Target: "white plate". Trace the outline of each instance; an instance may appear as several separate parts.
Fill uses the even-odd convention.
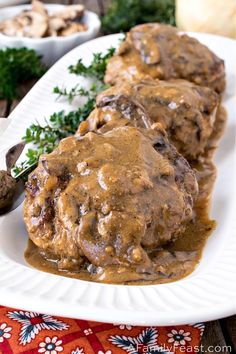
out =
[[[176,282],[167,284],[143,286],[130,286],[101,284],[66,278],[42,272],[32,268],[26,264],[23,255],[26,245],[27,237],[22,218],[22,209],[19,208],[10,214],[0,219],[0,304],[34,311],[90,320],[137,325],[163,325],[180,324],[210,320],[234,314],[236,307],[236,239],[233,217],[235,213],[235,150],[234,146],[235,126],[236,75],[235,41],[211,35],[193,34],[197,38],[207,45],[226,61],[227,87],[224,102],[229,114],[227,127],[223,138],[220,143],[215,159],[218,170],[218,175],[214,190],[211,215],[218,223],[217,228],[208,241],[200,264],[194,272],[186,278]],[[54,86],[63,84],[71,86],[78,81],[78,77],[68,74],[67,67],[76,62],[81,56],[87,64],[92,57],[92,53],[102,51],[118,43],[119,35],[112,35],[91,41],[73,50],[60,60],[34,87],[11,114],[11,122],[9,126],[0,138],[0,147],[5,148],[19,141],[25,130],[33,120],[47,117],[56,110],[69,109],[68,104],[62,101],[55,101],[55,97],[51,93]],[[85,80],[81,78],[81,83]]]

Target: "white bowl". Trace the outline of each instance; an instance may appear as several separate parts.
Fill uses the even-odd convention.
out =
[[[43,56],[43,61],[49,66],[56,62],[62,56],[75,47],[95,37],[98,33],[100,29],[101,23],[98,17],[95,13],[86,10],[83,19],[83,23],[87,24],[88,30],[83,32],[79,32],[70,36],[64,37],[56,37],[34,38],[10,36],[5,35],[0,32],[0,47],[13,47],[17,48],[21,47],[25,47],[33,49],[40,55]],[[31,5],[22,5],[18,6],[4,8],[0,10],[0,22],[6,19],[9,19],[24,11],[22,10],[31,9]],[[49,13],[54,13],[61,10],[65,7],[64,5],[52,4],[46,4],[45,7]]]
[[[0,8],[8,6],[17,5],[25,3],[29,3],[29,0],[0,0]]]

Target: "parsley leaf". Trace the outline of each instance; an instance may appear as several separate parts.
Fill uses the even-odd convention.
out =
[[[40,78],[47,70],[46,66],[41,63],[40,57],[36,54],[34,50],[29,49],[25,48],[8,48],[0,50],[0,99],[6,99],[10,103],[15,99],[19,97],[19,85],[28,81],[28,80]]]
[[[112,0],[109,6],[105,15],[102,19],[102,28],[104,33],[110,33],[125,32],[130,30],[130,28],[138,24],[146,23],[151,22],[160,22],[175,25],[175,0],[142,0],[144,1],[136,0]]]

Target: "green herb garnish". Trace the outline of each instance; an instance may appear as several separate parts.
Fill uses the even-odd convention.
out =
[[[39,56],[32,50],[25,48],[9,48],[5,49],[1,49],[0,52],[0,99],[4,99],[8,101],[9,105],[14,99],[19,98],[19,85],[28,81],[32,79],[37,79],[41,77],[47,70],[46,66],[42,64]]]
[[[72,104],[73,99],[78,96],[82,96],[86,97],[89,96],[89,91],[79,86],[81,85],[78,84],[69,90],[63,87],[56,86],[53,90],[53,93],[58,95],[58,99],[62,97],[68,98],[67,99],[70,104],[71,102]]]
[[[46,125],[42,126],[38,123],[34,123],[28,129],[27,127],[26,133],[23,139],[26,143],[34,144],[32,148],[28,149],[26,156],[27,159],[22,162],[18,165],[13,168],[14,177],[18,177],[18,175],[24,174],[24,171],[28,172],[32,167],[36,167],[40,156],[43,154],[47,154],[53,151],[58,145],[61,139],[69,136],[74,134],[78,127],[79,123],[86,119],[95,106],[95,97],[89,97],[86,103],[76,111],[72,111],[67,114],[63,111],[52,114],[48,120]]]
[[[72,64],[69,68],[70,73],[72,73],[86,77],[94,78],[98,80],[103,81],[106,69],[107,64],[109,59],[113,56],[115,52],[115,48],[109,48],[106,54],[98,53],[93,54],[93,59],[90,65],[86,66],[83,64],[81,59],[78,60],[77,64],[73,65]]]
[[[105,55],[100,54],[102,53],[95,54],[92,63],[87,67],[79,60],[77,64],[68,68],[70,72],[93,79],[93,82],[88,90],[78,85],[69,90],[65,88],[55,87],[53,91],[59,97],[63,96],[68,99],[70,103],[77,96],[81,96],[86,98],[86,103],[77,109],[77,110],[66,113],[63,111],[52,114],[49,119],[45,120],[45,126],[38,123],[33,124],[27,129],[23,139],[26,143],[30,143],[32,147],[28,149],[25,160],[19,164],[14,166],[13,171],[15,177],[28,175],[31,170],[36,167],[40,156],[51,152],[59,145],[60,140],[75,133],[80,123],[87,118],[96,105],[96,95],[107,87],[103,81],[104,76],[108,59],[114,54],[115,49],[111,47]]]
[[[65,97],[68,101],[71,104],[75,97],[89,97],[93,96],[96,97],[96,95],[100,92],[104,90],[109,86],[100,81],[95,82],[97,83],[92,84],[92,85],[89,90],[82,87],[78,84],[69,90],[63,87],[56,86],[53,90],[53,93],[58,95],[58,99],[62,97]]]
[[[102,19],[102,28],[105,33],[111,33],[124,32],[129,31],[130,28],[138,24],[146,23],[151,22],[159,22],[166,23],[171,25],[175,25],[175,0],[142,0],[144,1],[136,0],[112,0],[110,5],[107,10],[106,15]]]

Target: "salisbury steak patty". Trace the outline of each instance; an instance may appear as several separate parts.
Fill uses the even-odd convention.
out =
[[[30,239],[49,257],[57,259],[59,268],[76,270],[84,264],[102,267],[113,266],[126,268],[130,267],[139,273],[152,269],[152,262],[147,252],[179,236],[185,228],[185,224],[193,218],[192,206],[193,198],[197,191],[197,183],[194,175],[187,162],[168,141],[166,134],[158,125],[153,129],[143,129],[124,125],[102,134],[90,132],[81,137],[70,137],[62,140],[57,149],[49,155],[42,156],[36,170],[31,173],[27,186],[24,210],[24,217]]]
[[[109,112],[119,112],[123,116],[130,119],[134,124],[141,127],[144,126],[143,121],[145,121],[146,127],[155,122],[159,122],[167,132],[169,139],[175,146],[179,152],[189,159],[194,159],[204,153],[213,131],[216,118],[216,114],[219,103],[219,97],[215,91],[207,87],[198,86],[185,80],[159,81],[161,80],[150,80],[148,81],[141,81],[116,85],[102,92],[97,98],[97,106],[103,113],[103,116],[108,120]],[[142,106],[142,119],[134,121],[134,117],[138,117],[137,110],[141,111]],[[136,107],[133,105],[129,102],[136,102]],[[91,122],[89,128],[93,128]],[[89,120],[93,119],[90,115]]]
[[[176,28],[162,24],[155,23],[136,26],[128,33],[126,39],[121,45],[117,54],[111,58],[108,64],[105,79],[106,82],[112,84],[125,80],[151,78],[157,78],[167,80],[174,78],[186,79],[199,85],[211,87],[218,92],[222,92],[225,87],[225,79],[224,62],[220,59],[211,51],[197,40],[184,34],[180,34]]]
[[[118,85],[114,87],[114,91],[118,91],[118,94],[113,94],[113,87],[110,89],[104,91],[104,96],[103,93],[97,97],[97,107],[93,110],[85,121],[81,122],[78,128],[77,133],[79,135],[83,135],[88,132],[98,132],[103,133],[112,129],[118,126],[130,125],[141,128],[151,128],[153,121],[149,116],[149,115],[142,105],[132,98],[132,93],[128,94],[123,94],[124,90],[121,84],[121,90],[119,90]],[[123,86],[125,87],[129,86],[128,84]]]

